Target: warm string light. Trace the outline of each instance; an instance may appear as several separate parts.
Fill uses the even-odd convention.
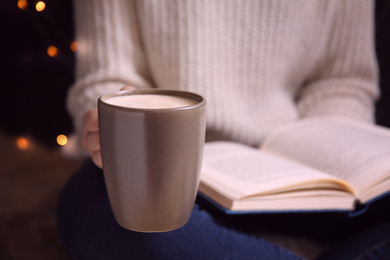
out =
[[[28,4],[27,0],[18,0],[17,4],[18,8],[21,8],[19,9],[23,10],[27,9],[28,5]]]
[[[38,1],[35,6],[36,11],[41,12],[46,8],[46,6],[45,2],[41,1]]]
[[[59,49],[55,46],[54,45],[50,45],[47,49],[47,55],[51,57],[57,57],[59,53]],[[43,1],[37,1],[35,5],[35,9],[37,12],[41,12],[45,10],[46,6],[46,3]],[[18,0],[17,4],[18,8],[22,10],[26,10],[28,7],[28,1],[26,0]],[[72,41],[69,46],[69,48],[72,52],[76,52],[78,48],[78,42],[74,41]]]
[[[21,136],[21,137],[16,138],[16,146],[21,150],[30,150],[32,147],[32,141],[28,139],[25,137]],[[52,45],[49,45],[46,51],[48,56],[53,57],[53,58],[58,56],[59,54],[59,50],[56,46]],[[68,143],[68,139],[66,135],[61,134],[57,136],[56,140],[58,145],[63,146],[64,146]],[[44,1],[37,1],[35,4],[35,9],[37,12],[41,12],[45,10],[46,6],[46,5]],[[27,0],[18,0],[17,3],[18,8],[22,10],[26,10],[28,8],[29,4]],[[78,42],[74,41],[72,41],[69,46],[69,48],[72,52],[76,52],[79,46]]]
[[[59,51],[57,47],[53,45],[50,45],[47,49],[47,53],[49,56],[54,58],[55,57],[58,55]],[[78,42],[74,41],[72,41],[70,45],[70,49],[74,52],[76,52],[78,48]]]
[[[68,140],[67,136],[62,134],[58,135],[56,140],[57,140],[58,145],[63,146],[67,144]]]
[[[16,140],[16,144],[18,148],[22,150],[26,150],[30,148],[30,142],[27,138],[23,137],[18,137]]]
[[[32,141],[29,139],[23,136],[20,136],[16,138],[16,146],[21,150],[30,150],[32,147]],[[67,145],[68,141],[67,135],[61,134],[56,137],[57,144],[60,146],[64,146]]]
[[[76,52],[78,49],[79,45],[77,41],[72,41],[70,45],[70,49],[74,52]]]
[[[47,49],[47,54],[51,57],[56,57],[58,54],[58,48],[52,45],[50,45]]]

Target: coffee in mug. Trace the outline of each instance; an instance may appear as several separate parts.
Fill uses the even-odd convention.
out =
[[[105,101],[106,103],[111,104],[118,106],[133,108],[160,109],[175,108],[186,107],[196,105],[198,101],[185,97],[167,95],[157,94],[140,94],[138,95],[128,95],[118,96],[110,98]]]

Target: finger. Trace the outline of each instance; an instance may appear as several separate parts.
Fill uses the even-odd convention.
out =
[[[119,90],[135,90],[136,88],[132,86],[124,86]]]
[[[86,132],[95,132],[99,131],[98,118],[98,112],[97,108],[92,110],[91,110],[84,115],[83,120],[83,128],[85,131]]]
[[[100,151],[100,143],[99,132],[90,132],[86,134],[83,139],[83,145],[86,150],[91,153],[96,151]]]
[[[101,152],[99,151],[97,152],[95,152],[91,154],[92,161],[96,164],[95,165],[99,167],[100,168],[102,168],[102,163]]]

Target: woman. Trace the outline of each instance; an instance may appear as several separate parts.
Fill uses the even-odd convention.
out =
[[[378,96],[377,73],[373,41],[373,1],[316,1],[308,0],[254,1],[250,0],[182,1],[75,1],[76,38],[80,45],[77,55],[76,82],[69,91],[68,108],[73,117],[76,131],[95,164],[87,164],[70,180],[61,197],[59,212],[60,233],[66,246],[75,258],[122,259],[299,259],[297,255],[253,235],[240,226],[203,209],[196,203],[190,222],[179,230],[157,234],[144,234],[125,230],[116,224],[110,209],[101,171],[101,157],[98,133],[96,103],[98,96],[117,91],[122,87],[180,89],[199,93],[208,100],[207,140],[228,139],[254,146],[260,145],[265,135],[289,121],[305,117],[335,115],[373,123],[374,103]]]

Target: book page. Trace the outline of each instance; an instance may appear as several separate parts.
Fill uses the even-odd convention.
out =
[[[213,142],[205,145],[200,188],[201,192],[211,189],[223,194],[231,199],[240,199],[245,197],[286,192],[309,190],[315,189],[342,190],[354,193],[353,188],[343,181],[339,179],[314,169],[289,160],[284,160],[251,147],[235,143],[227,142]]]
[[[287,212],[285,211],[295,212],[308,210],[312,212],[317,211],[323,212],[329,210],[333,211],[340,210],[352,210],[354,207],[354,197],[341,191],[331,190],[310,190],[306,191],[302,191],[294,193],[286,193],[253,197],[246,198],[242,200],[237,200],[229,204],[223,206],[234,211],[254,211],[264,212],[268,211],[275,212]]]
[[[261,148],[264,151],[271,152],[282,157],[287,157],[345,180],[352,184],[363,195],[370,187],[375,189],[375,185],[383,179],[390,171],[390,131],[382,127],[336,118],[312,118],[303,120],[280,129],[271,135],[263,144]],[[371,197],[376,195],[371,192]]]

